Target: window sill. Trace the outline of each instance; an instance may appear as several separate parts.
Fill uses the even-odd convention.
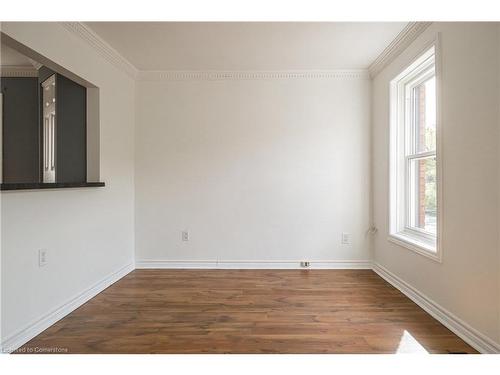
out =
[[[404,233],[399,233],[395,234],[389,234],[388,239],[389,241],[413,251],[428,258],[441,263],[441,254],[438,250],[435,245],[422,241],[412,236],[408,235]]]

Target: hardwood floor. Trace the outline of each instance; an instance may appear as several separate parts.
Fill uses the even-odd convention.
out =
[[[135,270],[26,344],[19,352],[43,348],[72,353],[388,353],[422,351],[433,353],[476,353],[473,349],[402,294],[370,270]]]

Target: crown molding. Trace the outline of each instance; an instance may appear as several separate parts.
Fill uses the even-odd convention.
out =
[[[137,79],[141,81],[207,81],[230,80],[263,80],[286,79],[370,79],[369,74],[367,70],[341,70],[319,71],[309,71],[306,70],[302,71],[138,71]]]
[[[30,62],[37,71],[39,69],[44,65],[30,58],[28,58]]]
[[[131,78],[135,78],[137,74],[137,68],[125,58],[116,50],[101,38],[82,22],[59,22],[63,27],[70,32],[86,42],[104,58],[116,67],[128,74]]]
[[[20,66],[4,65],[6,66],[1,66],[0,69],[1,77],[38,77],[38,72],[34,67],[30,66]]]
[[[280,71],[140,71],[116,50],[82,22],[59,22],[63,27],[71,33],[83,40],[96,50],[101,56],[134,79],[142,81],[196,81],[229,80],[255,80],[278,79],[369,79],[374,77],[389,64],[423,32],[433,22],[410,22],[384,50],[366,70],[337,70],[315,71],[311,70],[295,71],[284,70]]]
[[[388,65],[405,49],[426,29],[433,23],[431,22],[409,22],[408,24],[396,37],[383,51],[368,68],[371,77],[374,77]]]

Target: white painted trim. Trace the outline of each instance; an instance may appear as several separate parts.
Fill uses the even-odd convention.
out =
[[[443,236],[443,194],[442,143],[442,119],[441,115],[442,89],[441,39],[440,33],[436,33],[432,39],[414,56],[407,62],[407,66],[395,77],[390,82],[389,104],[390,122],[388,160],[389,181],[388,198],[389,205],[387,221],[388,235],[387,239],[391,242],[438,262],[442,264],[443,254],[442,240]],[[408,204],[406,200],[402,202],[400,200],[405,194],[401,192],[401,185],[406,184],[400,181],[400,174],[407,175],[401,168],[403,164],[399,162],[402,144],[407,141],[399,139],[404,133],[398,134],[405,120],[400,118],[402,112],[398,109],[405,98],[404,93],[398,93],[398,87],[412,71],[412,67],[425,57],[433,47],[434,49],[434,69],[436,80],[436,169],[437,195],[437,225],[436,244],[434,249],[428,249],[423,242],[419,243],[418,237],[413,239],[400,234],[405,225],[404,220],[400,216],[396,207],[400,205],[404,206]]]
[[[415,288],[413,287],[378,263],[373,262],[373,271],[404,294],[437,320],[470,345],[481,353],[500,353],[500,344],[495,342],[491,339],[478,331],[456,316]]]
[[[410,22],[384,50],[366,70],[304,71],[285,71],[263,72],[246,71],[234,72],[212,71],[140,71],[128,60],[90,28],[82,22],[59,22],[65,29],[86,42],[98,52],[101,56],[134,79],[145,80],[206,80],[249,79],[304,78],[357,78],[374,77],[389,64],[421,34],[433,22]]]
[[[76,309],[92,298],[135,269],[134,264],[130,263],[109,275],[89,288],[80,293],[63,304],[54,310],[39,318],[33,321],[23,328],[6,338],[1,344],[2,352],[10,352],[20,347],[39,334]]]
[[[433,23],[431,22],[410,22],[383,51],[368,68],[371,77],[373,78],[388,65],[403,51],[428,27]]]
[[[180,260],[176,261],[164,260],[135,260],[136,269],[173,269],[177,268],[182,269],[215,269],[218,261],[198,260],[197,261],[191,260]]]
[[[248,80],[303,79],[356,79],[369,80],[370,76],[367,70],[338,70],[316,71],[312,70],[294,71],[285,70],[281,71],[139,71],[137,77],[138,81],[205,81],[228,80]]]
[[[110,63],[127,73],[132,78],[142,81],[198,81],[231,80],[257,80],[280,79],[357,79],[370,80],[370,75],[367,69],[354,70],[333,70],[321,71],[311,70],[293,71],[289,70],[271,71],[140,71],[128,60],[90,28],[81,22],[59,22],[63,27],[74,35],[85,41]]]
[[[28,58],[30,62],[36,70],[38,70],[44,65],[30,58]]]
[[[128,74],[131,77],[135,79],[137,74],[137,70],[133,64],[124,57],[115,49],[82,22],[60,22],[61,25],[67,30],[74,35],[85,41],[105,59],[116,67]]]
[[[439,263],[442,263],[441,252],[436,252],[431,249],[426,247],[422,244],[420,244],[415,240],[396,234],[388,234],[387,240],[395,244],[405,248],[413,251],[423,256],[433,260]]]
[[[139,260],[134,263],[129,264],[116,271],[46,315],[32,322],[22,329],[5,339],[2,343],[3,352],[10,352],[20,347],[92,298],[135,269],[167,269],[180,268],[203,269],[301,269],[300,262],[291,260],[283,261],[228,261],[206,260],[199,261],[185,260],[174,261],[166,260]],[[366,260],[340,260],[338,261],[310,261],[311,265],[310,269],[372,269],[381,277],[399,290],[441,323],[481,353],[500,353],[500,345],[470,326],[447,310],[379,264]]]
[[[38,77],[38,71],[32,66],[21,66],[5,65],[0,67],[0,73],[1,77]]]
[[[300,260],[276,260],[272,261],[264,260],[136,260],[136,269],[173,269],[177,268],[184,269],[305,269],[300,266]],[[309,269],[372,269],[371,261],[367,260],[353,260],[311,261],[307,260],[311,263]]]

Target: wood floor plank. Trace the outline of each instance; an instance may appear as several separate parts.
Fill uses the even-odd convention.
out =
[[[400,352],[459,353],[476,353],[476,351],[371,270],[135,270],[27,343],[18,352],[23,353],[42,348],[58,348],[59,352],[76,353],[393,353]]]

